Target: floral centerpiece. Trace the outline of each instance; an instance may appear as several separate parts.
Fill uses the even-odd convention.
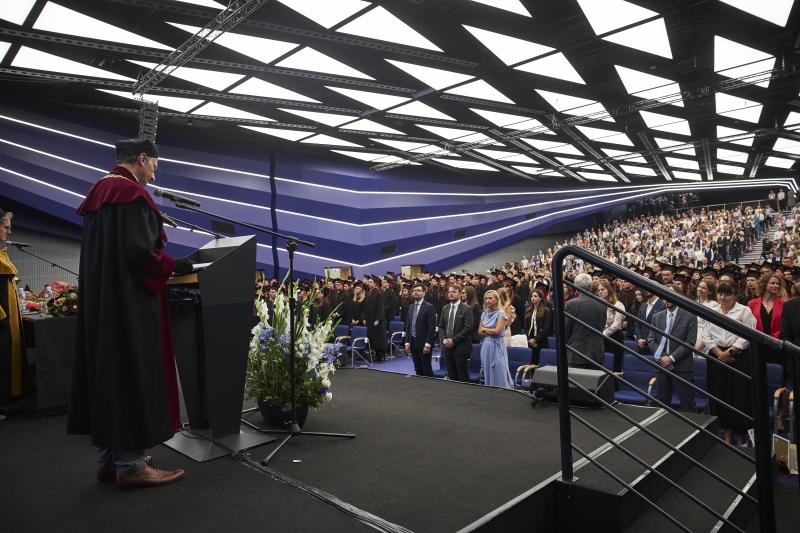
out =
[[[261,405],[282,406],[283,411],[291,409],[290,311],[288,299],[278,296],[271,317],[267,302],[259,299],[255,304],[260,321],[253,331],[249,352],[245,391],[247,399],[256,398]],[[316,408],[324,402],[332,399],[330,376],[334,373],[336,356],[341,348],[340,342],[328,346],[334,327],[328,318],[310,329],[309,325],[310,309],[316,293],[316,288],[304,303],[297,302],[295,337],[295,368],[296,402],[298,408]],[[299,291],[299,284],[295,283],[290,288],[296,298]]]
[[[48,314],[53,317],[58,317],[73,316],[77,314],[78,286],[67,285],[61,294],[52,299],[47,302]]]

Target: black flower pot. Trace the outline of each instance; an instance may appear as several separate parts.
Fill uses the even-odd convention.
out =
[[[260,400],[257,400],[258,409],[266,423],[275,426],[282,428],[291,421],[292,415],[291,410],[283,410],[283,404],[270,404]],[[298,406],[296,410],[297,423],[301,429],[304,425],[308,415],[309,407],[302,407]]]

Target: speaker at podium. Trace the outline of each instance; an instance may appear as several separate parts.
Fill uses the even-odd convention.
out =
[[[180,432],[164,444],[199,462],[230,454],[229,449],[239,451],[276,440],[271,436],[241,427],[241,415],[253,312],[253,274],[256,263],[256,236],[244,236],[214,240],[188,255],[198,268],[192,273],[169,279],[171,324],[176,362],[191,434]],[[205,437],[210,437],[224,445],[220,446]]]

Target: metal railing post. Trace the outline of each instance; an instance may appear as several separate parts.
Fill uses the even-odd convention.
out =
[[[571,433],[571,418],[569,410],[569,392],[567,350],[566,343],[566,330],[563,273],[563,258],[565,254],[558,251],[555,255],[552,262],[553,272],[555,299],[553,303],[554,311],[554,323],[556,343],[558,395],[560,428],[562,481],[570,483],[573,481],[573,467]]]
[[[776,521],[774,503],[774,489],[773,485],[774,477],[772,451],[770,435],[767,379],[766,350],[760,343],[751,341],[750,345],[751,357],[752,387],[754,414],[754,443],[755,449],[759,523],[761,533],[774,533],[776,529]]]

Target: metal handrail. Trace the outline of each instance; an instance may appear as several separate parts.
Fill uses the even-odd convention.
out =
[[[555,294],[554,306],[558,378],[559,411],[562,467],[562,482],[569,484],[573,483],[572,454],[573,449],[584,455],[572,444],[571,425],[571,413],[569,407],[569,390],[570,382],[567,356],[571,349],[566,346],[566,320],[564,294],[565,283],[563,265],[565,258],[570,255],[580,258],[616,276],[648,289],[652,293],[673,303],[677,306],[730,332],[749,340],[751,349],[754,416],[755,464],[757,479],[759,525],[762,532],[774,532],[776,528],[773,489],[770,479],[772,472],[771,446],[769,440],[769,420],[767,400],[766,361],[761,348],[765,346],[794,359],[800,361],[800,348],[790,343],[779,340],[747,327],[725,316],[662,286],[649,279],[574,245],[569,245],[559,249],[554,255],[552,263]],[[678,526],[685,529],[676,519],[642,496],[645,502]],[[602,469],[622,485],[626,483],[606,469]],[[630,487],[628,487],[634,494],[641,495]],[[669,449],[676,451],[674,446],[668,445]],[[589,360],[585,355],[576,352],[585,359]]]

